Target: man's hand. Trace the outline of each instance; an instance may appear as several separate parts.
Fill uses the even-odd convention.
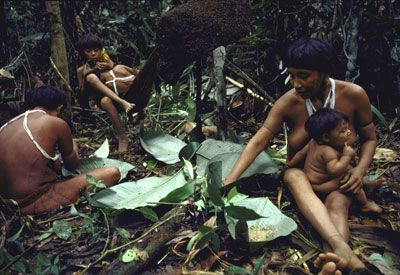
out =
[[[340,181],[341,186],[340,186],[339,190],[345,193],[349,192],[356,193],[362,188],[362,182],[365,171],[363,169],[356,167],[354,167],[348,171]]]

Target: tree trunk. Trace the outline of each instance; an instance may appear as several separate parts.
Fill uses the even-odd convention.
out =
[[[202,110],[202,101],[201,97],[202,89],[202,74],[201,61],[197,59],[195,66],[195,70],[196,96],[195,100],[196,110],[195,120],[196,126],[193,131],[194,131],[195,141],[196,141],[200,142],[205,140],[205,137],[202,131],[202,122],[201,118]]]
[[[347,59],[347,65],[346,80],[352,82],[359,76],[359,72],[356,63],[357,56],[358,50],[358,45],[359,27],[362,15],[363,10],[362,3],[358,1],[351,1],[351,5],[345,28],[348,37],[344,37],[346,46],[343,50],[345,51]]]
[[[7,44],[8,38],[7,29],[6,14],[4,8],[5,10],[5,2],[4,0],[0,0],[0,68],[6,65],[7,63]]]
[[[48,12],[50,16],[51,51],[51,58],[54,63],[53,66],[58,76],[58,86],[66,93],[67,97],[67,102],[68,108],[64,110],[63,117],[70,121],[71,119],[71,89],[69,83],[69,74],[65,41],[62,22],[60,6],[60,2],[57,0],[51,1],[45,1],[47,14]]]
[[[218,128],[218,136],[221,140],[225,140],[227,137],[227,116],[226,109],[227,111],[226,100],[226,90],[223,71],[226,55],[225,47],[222,46],[217,48],[213,51],[214,68],[216,87],[216,97],[218,112],[217,126]]]

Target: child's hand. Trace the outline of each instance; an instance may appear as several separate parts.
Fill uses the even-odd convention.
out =
[[[112,69],[107,62],[96,62],[96,67],[100,69],[100,71],[104,71]]]
[[[356,152],[352,147],[347,145],[347,143],[345,143],[345,146],[343,150],[343,155],[346,155],[352,157],[356,154]]]

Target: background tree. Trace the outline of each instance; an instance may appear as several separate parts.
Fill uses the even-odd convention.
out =
[[[64,36],[64,32],[60,7],[60,1],[45,1],[46,9],[50,16],[50,21],[51,47],[51,63],[53,67],[56,71],[58,75],[57,81],[59,86],[62,90],[66,92],[68,108],[65,114],[70,120],[71,116],[71,98],[72,90],[69,83],[69,76],[68,63]]]

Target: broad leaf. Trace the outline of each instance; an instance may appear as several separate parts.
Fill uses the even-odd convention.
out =
[[[207,194],[212,203],[216,206],[218,206],[222,207],[224,204],[219,188],[215,185],[211,183],[207,185]]]
[[[62,220],[57,220],[53,222],[53,226],[52,228],[55,234],[60,238],[65,240],[69,239],[72,233],[72,228],[69,223],[66,222]]]
[[[192,165],[191,162],[185,159],[183,159],[184,163],[184,173],[185,177],[189,180],[193,180],[195,178],[194,174],[194,170]]]
[[[95,201],[107,207],[115,209],[133,209],[150,205],[154,205],[167,196],[175,190],[185,185],[186,181],[182,171],[173,176],[157,177],[151,177],[142,179],[136,182],[127,182],[112,186],[112,187],[105,189],[98,193],[93,197]]]
[[[386,120],[383,115],[375,106],[371,105],[371,109],[372,113],[376,115],[378,118],[380,122],[384,127],[389,128],[389,125],[387,121]]]
[[[190,196],[193,195],[196,182],[196,180],[190,180],[183,186],[174,190],[167,195],[169,196],[167,196],[160,201],[162,202],[170,202],[174,203],[183,201]]]
[[[114,159],[102,158],[93,157],[91,158],[80,159],[80,163],[78,166],[73,172],[79,174],[85,174],[93,170],[98,168],[111,167],[115,167],[119,169],[121,176],[120,181],[125,178],[129,171],[135,168],[132,164]],[[69,171],[63,168],[63,175],[66,176],[72,175],[74,174]]]
[[[153,222],[157,222],[159,219],[156,213],[152,209],[147,207],[142,207],[144,208],[139,208],[136,210],[143,214],[143,216]]]
[[[214,157],[220,154],[234,152],[241,152],[243,148],[243,145],[238,144],[226,141],[220,141],[212,139],[207,139],[201,143],[200,148],[198,148],[196,153],[197,159],[197,175],[204,176],[206,172],[206,168],[209,161]]]
[[[227,197],[225,198],[226,204],[231,203],[237,202],[242,200],[248,197],[248,196],[238,192],[236,187],[233,187],[229,192]]]
[[[289,234],[297,228],[296,223],[290,218],[286,216],[267,198],[248,198],[232,204],[235,206],[241,206],[250,209],[264,217],[254,220],[246,221],[247,227],[247,232],[246,236],[240,236],[251,242],[264,242],[272,240],[280,236],[285,236]],[[225,212],[225,217],[228,227],[230,233],[234,239],[238,238],[238,234],[244,234],[236,231],[236,224],[241,220],[236,219]]]
[[[386,252],[382,255],[378,253],[374,253],[367,257],[367,261],[377,267],[382,273],[383,274],[400,274],[400,270],[396,269],[397,268],[395,267],[400,265],[400,261],[398,255],[388,252]]]
[[[244,220],[255,220],[263,217],[261,216],[253,210],[246,207],[240,206],[236,206],[232,205],[230,206],[226,206],[224,209],[227,215],[228,215],[235,219]]]
[[[172,164],[176,163],[180,161],[178,155],[180,150],[187,144],[181,140],[170,135],[165,134],[161,132],[155,131],[147,131],[142,133],[140,137],[140,141],[142,146],[146,151],[152,155],[158,160],[163,162],[167,164]]]
[[[191,160],[194,155],[195,155],[197,151],[200,147],[200,143],[196,142],[190,142],[190,143],[183,147],[180,151],[178,155],[181,160],[184,158],[184,159]]]
[[[93,155],[99,158],[107,158],[109,154],[109,142],[107,138],[106,138],[102,145],[95,151]]]
[[[222,161],[213,161],[215,162],[210,162],[207,168],[207,176],[209,183],[219,188],[220,187],[222,186]]]
[[[203,142],[197,152],[197,175],[204,176],[208,165],[213,162],[222,161],[222,179],[224,179],[228,174],[238,158],[243,148],[243,145],[230,142],[217,141],[212,139],[208,139]],[[275,162],[269,157],[267,153],[263,151],[257,157],[247,170],[246,169],[240,178],[245,178],[258,173],[269,174],[277,172],[278,168]]]

